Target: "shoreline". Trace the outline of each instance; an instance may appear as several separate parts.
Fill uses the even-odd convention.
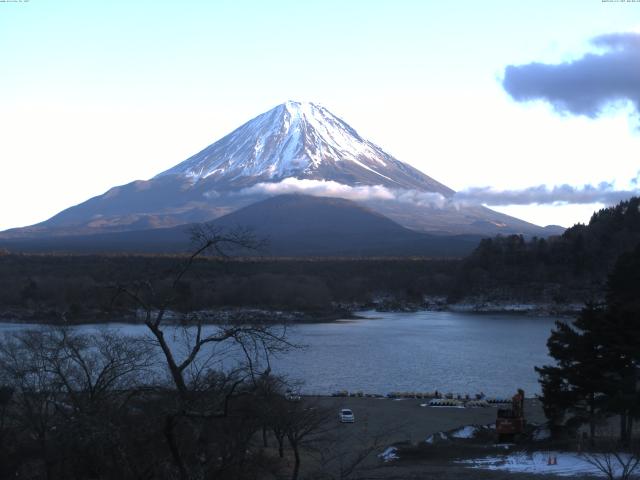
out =
[[[332,309],[313,311],[285,310],[273,310],[250,307],[224,307],[193,312],[201,317],[203,324],[222,324],[230,322],[262,323],[267,324],[299,324],[332,323],[339,321],[366,319],[361,312],[398,313],[441,312],[487,314],[515,314],[529,316],[546,316],[573,317],[579,313],[584,305],[576,303],[558,304],[540,303],[473,301],[450,303],[445,302],[440,299],[426,299],[423,304],[391,302],[377,302],[337,307]],[[70,317],[68,312],[62,312],[15,307],[0,308],[0,322],[21,324],[64,325],[85,325],[109,323],[144,324],[144,312],[129,310],[115,312],[95,311],[77,314],[77,317]],[[165,317],[168,323],[180,324],[182,313],[168,311]]]
[[[354,320],[366,318],[354,311],[342,309],[314,311],[303,311],[271,310],[256,308],[232,307],[197,311],[189,313],[199,315],[205,325],[225,324],[232,321],[236,323],[293,324],[333,323],[342,320]],[[144,312],[130,310],[115,312],[94,311],[80,314],[81,318],[69,318],[67,312],[58,312],[51,310],[38,310],[14,307],[0,310],[0,323],[31,324],[61,326],[91,325],[107,323],[119,323],[135,325],[144,325]],[[165,315],[166,324],[182,325],[182,314],[178,312],[167,311]]]
[[[451,302],[438,298],[426,298],[424,303],[420,304],[410,303],[400,304],[392,302],[381,302],[366,306],[359,311],[372,310],[379,312],[408,313],[427,311],[462,313],[495,314],[519,314],[533,316],[549,316],[572,317],[580,313],[585,304],[577,302],[560,304],[547,302],[490,301],[482,299],[475,299],[458,302]]]

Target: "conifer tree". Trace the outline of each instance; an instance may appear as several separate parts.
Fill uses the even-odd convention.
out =
[[[592,443],[595,436],[595,425],[599,418],[615,415],[620,415],[620,440],[623,445],[629,445],[634,419],[640,417],[640,392],[638,387],[640,366],[640,245],[633,251],[620,257],[608,279],[605,305],[587,304],[578,317],[570,324],[558,322],[547,343],[550,356],[555,359],[556,365],[537,367],[543,392],[542,399],[544,410],[552,426],[563,424],[572,428],[589,423]]]
[[[557,426],[567,419],[567,427],[576,428],[583,424],[589,424],[592,443],[595,436],[596,421],[606,413],[601,409],[609,387],[607,380],[607,364],[602,353],[604,347],[601,342],[599,333],[604,315],[604,309],[598,305],[588,304],[582,311],[578,318],[570,324],[558,321],[547,343],[550,355],[556,360],[556,366],[535,367],[539,374],[543,393],[542,400],[544,410],[552,426]]]
[[[609,378],[613,388],[609,400],[608,410],[620,416],[620,435],[622,443],[626,445],[630,442],[634,418],[640,417],[640,392],[638,386],[640,378],[640,244],[633,252],[622,255],[618,260],[608,280],[606,297],[607,307],[606,329],[603,333],[607,347],[607,355],[611,370]]]

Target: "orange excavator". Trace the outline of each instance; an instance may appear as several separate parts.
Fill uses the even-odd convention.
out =
[[[508,409],[498,409],[496,423],[496,430],[499,443],[512,442],[516,439],[516,437],[524,431],[525,422],[524,413],[524,390],[518,389],[516,394],[512,398],[512,406]]]

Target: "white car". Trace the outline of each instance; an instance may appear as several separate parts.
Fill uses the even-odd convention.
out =
[[[339,412],[338,418],[341,423],[354,423],[355,419],[355,417],[351,409],[342,408]]]

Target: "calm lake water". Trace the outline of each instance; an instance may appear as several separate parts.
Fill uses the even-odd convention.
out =
[[[385,394],[391,391],[434,391],[474,394],[481,391],[491,396],[511,396],[517,388],[523,388],[528,396],[540,392],[534,367],[551,361],[547,355],[546,343],[555,318],[505,314],[484,314],[441,312],[395,313],[363,312],[366,319],[323,324],[306,324],[289,328],[289,337],[293,342],[307,346],[272,359],[273,372],[286,375],[293,380],[305,380],[301,390],[306,393],[329,393],[339,390],[346,390]],[[109,324],[102,326],[86,326],[74,327],[86,331],[99,328],[117,329],[126,335],[141,335],[146,333],[146,327],[138,325]],[[22,325],[0,323],[0,334],[26,327]]]

